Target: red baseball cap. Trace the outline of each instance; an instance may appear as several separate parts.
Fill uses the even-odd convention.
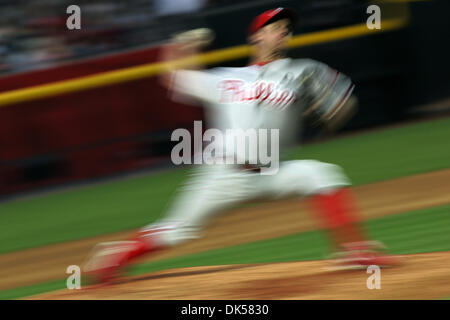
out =
[[[298,21],[299,15],[294,9],[279,7],[274,9],[268,10],[257,16],[253,21],[250,26],[248,30],[249,35],[254,33],[264,26],[274,22],[278,20],[285,19],[290,20],[292,26]]]

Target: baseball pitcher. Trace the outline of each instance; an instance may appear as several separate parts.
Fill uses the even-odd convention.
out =
[[[97,281],[106,282],[113,280],[121,269],[138,257],[197,238],[212,216],[232,205],[255,197],[276,198],[291,196],[308,196],[323,228],[327,230],[334,248],[341,256],[337,263],[346,267],[366,267],[370,265],[386,266],[396,263],[394,257],[379,253],[374,241],[368,241],[359,225],[359,216],[349,184],[349,180],[338,166],[313,160],[296,160],[281,162],[274,171],[266,171],[260,153],[226,147],[228,141],[235,138],[235,132],[245,132],[249,129],[275,129],[279,134],[279,140],[257,144],[274,152],[283,150],[298,134],[302,121],[312,121],[333,130],[342,126],[354,112],[357,100],[352,94],[354,86],[348,77],[324,64],[310,59],[291,59],[285,56],[285,48],[299,15],[293,9],[277,8],[265,12],[255,18],[248,30],[248,37],[252,52],[249,65],[238,68],[216,68],[208,70],[200,70],[198,65],[191,69],[172,69],[161,78],[175,99],[194,100],[205,106],[210,127],[220,130],[225,136],[224,142],[215,141],[215,159],[199,166],[163,219],[140,229],[133,238],[127,241],[111,242],[97,245],[85,266],[85,272],[95,276]],[[181,33],[165,48],[165,59],[170,60],[192,55],[211,40],[211,32],[205,29]],[[226,133],[233,132],[234,137]]]

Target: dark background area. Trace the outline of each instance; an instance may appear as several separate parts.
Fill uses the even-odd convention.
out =
[[[204,117],[201,109],[172,102],[154,77],[3,107],[0,109],[0,196],[8,196],[20,192],[105,177],[140,170],[155,169],[170,166],[170,135],[173,129],[181,127],[192,128],[194,121]],[[125,15],[120,16],[107,6],[93,11],[112,10],[100,23],[91,12],[90,21],[80,33],[69,33],[61,23],[61,18],[35,21],[37,31],[30,32],[30,21],[18,23],[0,43],[3,49],[3,75],[0,79],[0,92],[79,77],[157,61],[159,45],[175,32],[197,27],[213,28],[217,36],[211,50],[245,44],[246,30],[252,18],[263,11],[278,6],[296,7],[302,16],[294,35],[365,23],[368,16],[366,9],[370,2],[351,0],[304,0],[298,1],[213,1],[205,3],[202,9],[192,12],[157,16],[147,2],[131,1],[129,6],[118,1]],[[444,104],[439,113],[424,107],[418,114],[417,107],[443,101],[449,98],[450,84],[448,77],[450,70],[449,53],[450,23],[447,15],[450,11],[450,2],[444,0],[404,3],[382,3],[382,20],[404,16],[409,16],[409,25],[401,29],[292,49],[288,54],[295,58],[307,57],[324,62],[350,76],[356,84],[355,93],[361,102],[358,113],[338,134],[378,127],[384,125],[446,114],[450,106]],[[34,56],[36,48],[23,45],[36,37],[41,38],[52,39],[58,43],[58,55],[51,55],[47,60],[16,66],[10,61],[31,61],[27,56]],[[316,137],[316,132],[308,128],[300,139],[309,142]],[[219,65],[240,66],[247,64],[246,59],[237,59]],[[53,12],[58,12],[66,2],[54,1]],[[21,1],[8,6],[19,6],[28,1]],[[65,25],[65,8],[62,16]]]

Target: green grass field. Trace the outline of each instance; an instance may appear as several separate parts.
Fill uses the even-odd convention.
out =
[[[187,169],[178,169],[171,171],[117,181],[26,199],[6,202],[0,205],[0,254],[44,245],[137,228],[153,221],[161,215],[181,182],[186,178]],[[447,144],[450,139],[450,118],[437,120],[337,139],[323,143],[293,149],[289,158],[314,159],[334,163],[342,166],[355,185],[370,183],[450,167],[450,149]],[[136,274],[169,268],[204,265],[320,259],[324,256],[326,241],[319,231],[315,231],[287,236],[275,239],[245,244],[137,266],[132,272]],[[449,206],[443,206],[369,221],[368,227],[371,234],[383,241],[396,253],[405,253],[450,250],[450,222],[448,214]],[[0,292],[0,299],[10,299],[65,287],[66,283],[63,280]]]

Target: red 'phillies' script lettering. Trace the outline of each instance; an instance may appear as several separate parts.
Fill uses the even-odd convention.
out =
[[[256,82],[251,85],[242,80],[232,79],[228,79],[220,82],[219,87],[221,90],[221,96],[220,103],[240,103],[252,101],[264,101],[275,109],[283,109],[295,99],[295,92],[291,90],[282,88],[277,89],[275,83],[262,81]]]

